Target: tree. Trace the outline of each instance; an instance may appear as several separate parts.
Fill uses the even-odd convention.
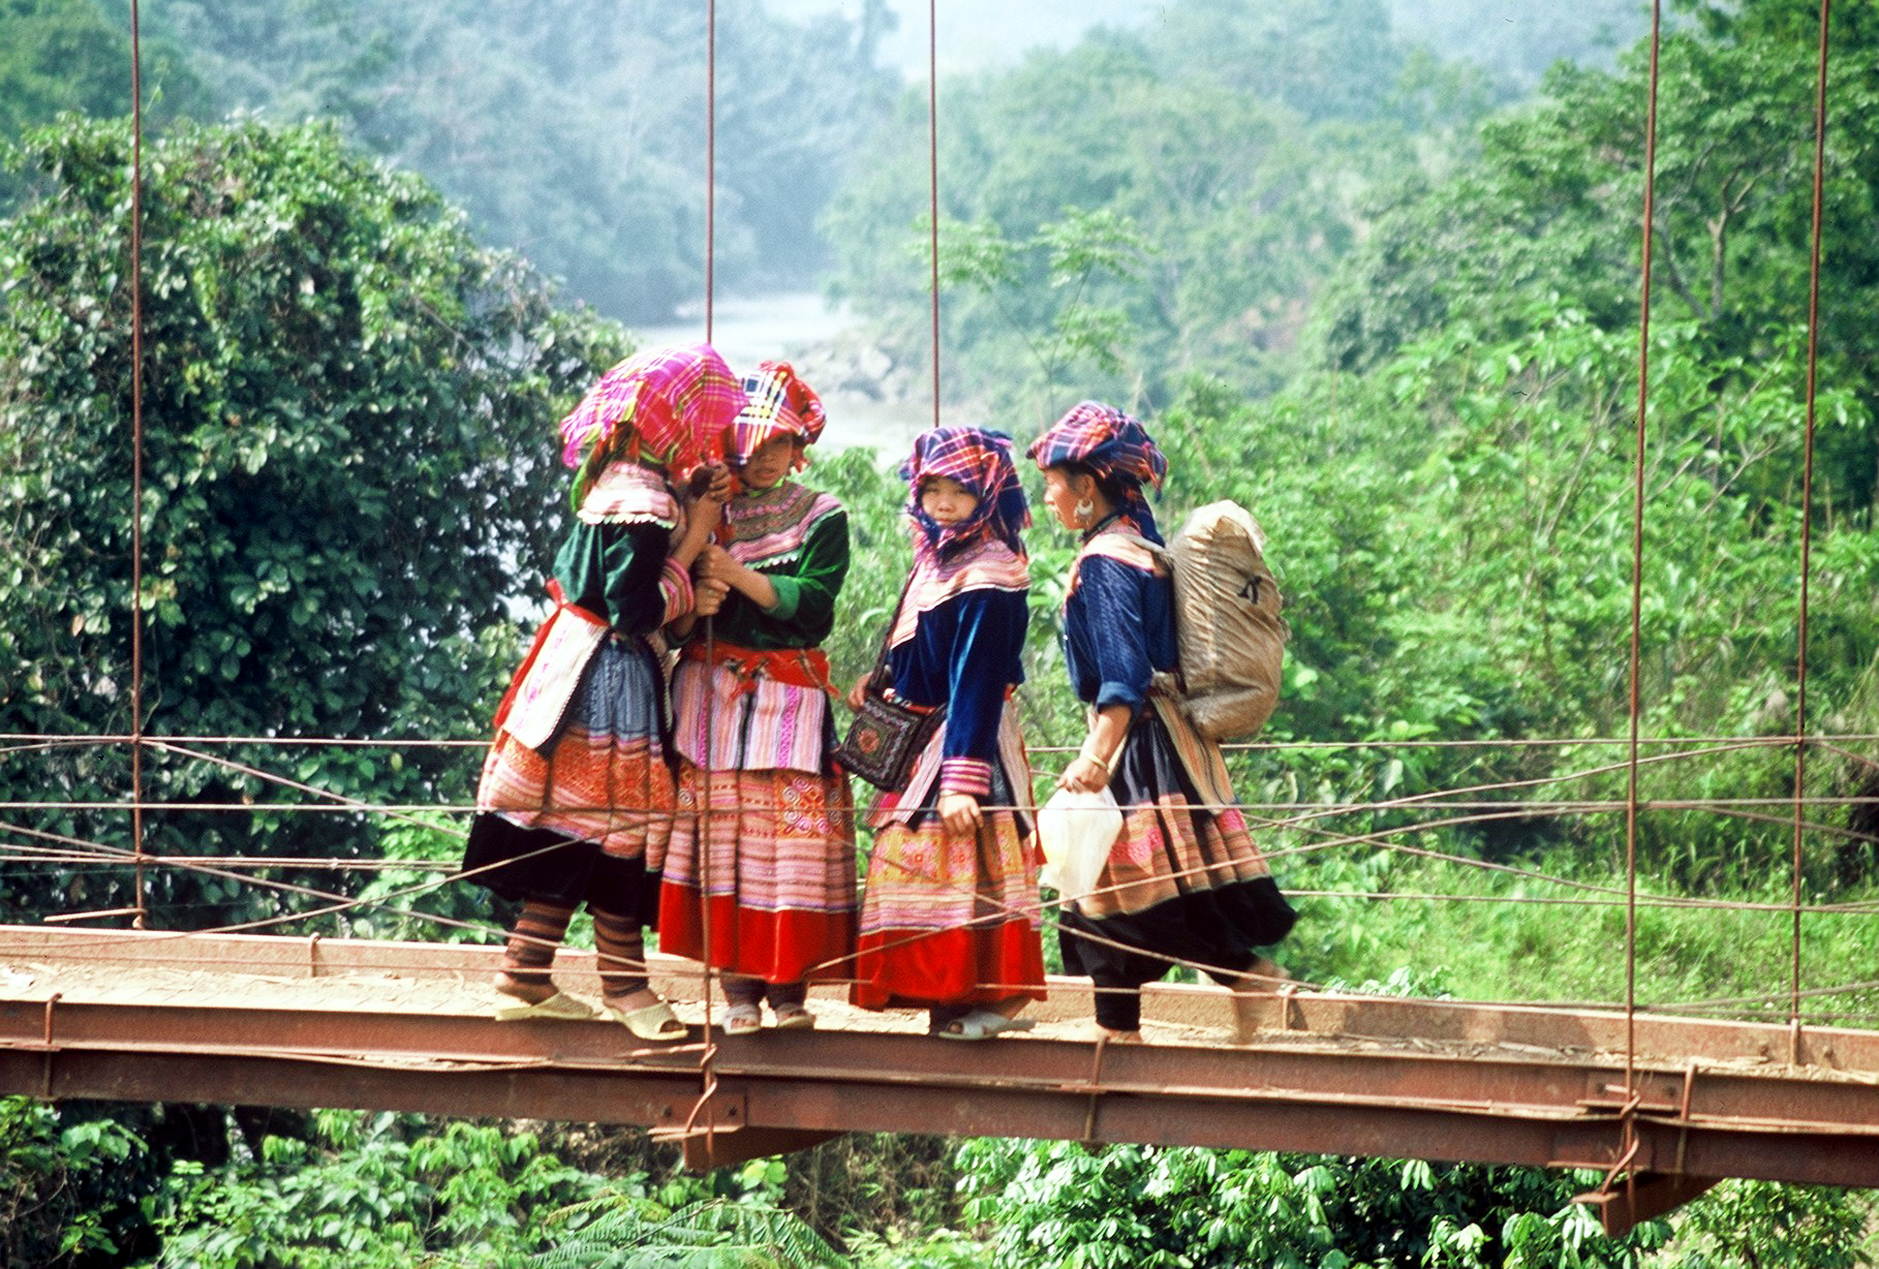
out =
[[[292,119],[315,115],[337,119],[349,137],[398,165],[420,172],[466,210],[480,239],[520,250],[580,298],[623,320],[654,323],[702,293],[705,248],[706,26],[703,6],[558,0],[516,7],[464,0],[324,0],[257,6],[242,0],[177,0],[152,14],[155,25],[189,48],[220,88],[220,105]],[[799,23],[771,17],[753,0],[717,6],[717,196],[714,253],[718,286],[805,285],[825,254],[812,228],[866,131],[886,108],[893,77],[873,63],[884,16],[881,0],[870,0],[857,23],[832,15]]]
[[[423,182],[348,152],[330,128],[249,125],[180,129],[146,148],[143,547],[143,730],[151,736],[390,739],[476,736],[515,656],[515,580],[545,570],[561,487],[553,422],[594,373],[626,350],[618,330],[550,307],[550,292],[519,259],[477,247],[456,215]],[[0,732],[121,735],[130,731],[131,459],[127,127],[75,122],[33,135],[25,154],[48,192],[0,226],[0,506],[0,660],[15,668],[0,685]],[[360,816],[270,811],[282,776],[373,802],[462,800],[475,760],[438,748],[334,748],[277,743],[155,751],[144,766],[147,800],[254,810],[153,813],[145,845],[159,854],[370,855],[377,824]],[[75,803],[120,801],[130,785],[122,748],[65,747],[9,758],[0,775],[7,797]],[[149,894],[162,924],[195,925],[268,914],[286,901],[222,878],[156,870]],[[9,882],[3,901],[8,920],[44,910],[131,905],[127,873],[60,866]],[[48,811],[31,827],[100,849],[128,847],[123,814]]]
[[[98,117],[130,114],[130,39],[92,0],[9,0],[0,6],[0,142],[15,142],[27,128],[49,124],[60,112],[73,111]],[[161,122],[201,106],[207,100],[201,84],[170,45],[157,40],[145,46],[142,76],[151,122]],[[13,175],[0,173],[0,213],[9,208],[21,193],[21,184]]]
[[[1517,1168],[1114,1145],[1093,1153],[1070,1143],[1016,1143],[986,1140],[966,1146],[965,1181],[979,1218],[997,1221],[993,1262],[1002,1269],[1066,1265],[1087,1269],[1318,1265],[1339,1269],[1423,1265],[1462,1269],[1587,1269],[1633,1265],[1638,1251],[1662,1245],[1669,1231],[1664,1221],[1646,1223],[1623,1241],[1603,1237],[1595,1215],[1569,1201],[1586,1177]]]
[[[1417,161],[1412,129],[1437,153],[1457,119],[1471,119],[1482,105],[1440,70],[1395,51],[1378,5],[1301,0],[1278,14],[1243,0],[1183,0],[1139,35],[1099,30],[1068,51],[1035,51],[1015,70],[956,78],[938,90],[941,223],[963,226],[942,249],[946,366],[953,393],[1036,418],[1036,384],[1058,395],[1045,418],[1084,394],[1162,405],[1189,371],[1215,372],[1262,394],[1283,383],[1311,296],[1356,233],[1355,201],[1373,182]],[[908,93],[824,221],[840,255],[834,289],[882,319],[887,341],[912,365],[925,360],[926,233],[914,230],[928,203],[924,93]],[[1118,228],[1128,235],[1125,268],[1061,268],[1060,241],[1116,240]],[[1052,332],[1076,334],[1095,356],[1079,366],[1080,384],[1066,396]],[[1064,332],[1065,315],[1098,323]]]
[[[1481,157],[1445,182],[1404,184],[1329,288],[1314,316],[1312,343],[1320,362],[1346,371],[1372,368],[1408,343],[1465,326],[1489,342],[1512,338],[1536,309],[1575,308],[1607,332],[1637,329],[1648,72],[1648,44],[1632,48],[1615,74],[1559,65],[1544,80],[1542,101],[1495,116],[1483,129]],[[1660,320],[1693,320],[1712,355],[1753,366],[1775,355],[1806,322],[1811,209],[1817,9],[1787,0],[1763,0],[1738,7],[1691,6],[1695,19],[1666,33],[1661,46],[1654,235],[1654,303]],[[1879,275],[1879,141],[1866,123],[1879,107],[1879,24],[1869,6],[1834,13],[1826,153],[1821,314],[1823,380],[1849,386],[1870,415],[1879,404],[1879,329],[1869,320]],[[1821,469],[1841,500],[1872,501],[1876,471],[1874,437],[1828,427],[1821,432]]]

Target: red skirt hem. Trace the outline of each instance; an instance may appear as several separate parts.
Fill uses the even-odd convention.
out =
[[[880,930],[863,935],[858,942],[850,994],[851,1003],[864,1009],[990,1004],[1017,998],[1041,1000],[1046,996],[1040,934],[1027,921],[1008,921],[995,926],[940,930]]]
[[[668,881],[662,883],[659,899],[661,951],[706,963],[720,970],[778,984],[845,979],[850,975],[855,928],[853,911],[821,912],[803,909],[763,910],[741,907],[729,896],[717,896],[710,901],[711,955],[707,958],[698,889]]]

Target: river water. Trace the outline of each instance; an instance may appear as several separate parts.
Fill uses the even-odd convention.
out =
[[[867,445],[886,459],[898,459],[906,455],[913,436],[931,422],[931,401],[892,401],[856,387],[852,371],[841,376],[848,386],[818,382],[814,370],[827,361],[830,349],[859,340],[860,322],[846,306],[831,307],[816,292],[785,292],[761,297],[719,297],[713,307],[711,341],[735,372],[746,372],[765,359],[790,360],[822,397],[829,421],[819,447],[834,450]],[[706,338],[702,304],[684,312],[675,323],[638,328],[636,334],[649,345],[700,342]]]

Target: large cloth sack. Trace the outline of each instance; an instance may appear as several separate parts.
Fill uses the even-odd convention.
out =
[[[1248,510],[1231,501],[1219,501],[1196,509],[1168,545],[1175,592],[1177,636],[1187,710],[1200,734],[1212,740],[1246,739],[1257,733],[1273,712],[1278,700],[1284,644],[1291,634],[1281,615],[1283,598],[1264,560],[1265,534]]]

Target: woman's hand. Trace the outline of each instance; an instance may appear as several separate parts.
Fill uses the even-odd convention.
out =
[[[700,551],[694,565],[695,575],[702,579],[711,579],[728,583],[732,582],[740,569],[723,547],[715,543],[707,543]]]
[[[722,609],[725,598],[729,591],[728,583],[712,578],[703,578],[694,583],[694,600],[693,615],[700,617],[707,617],[715,615]]]
[[[964,793],[942,793],[938,800],[937,808],[944,827],[950,836],[975,836],[983,821],[983,816],[976,796]]]
[[[1106,767],[1094,758],[1079,756],[1066,767],[1056,782],[1058,788],[1091,793],[1099,792],[1109,784],[1110,772]]]
[[[701,547],[693,567],[696,576],[722,582],[746,596],[766,611],[774,607],[778,599],[777,592],[769,578],[739,563],[721,546],[713,542],[709,542]]]
[[[867,686],[872,674],[864,673],[858,677],[844,698],[845,702],[850,710],[858,713],[861,709],[865,699]]]

